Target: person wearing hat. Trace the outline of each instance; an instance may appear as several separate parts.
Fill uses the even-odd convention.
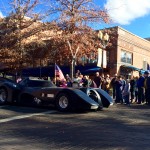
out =
[[[146,71],[144,73],[145,80],[144,81],[145,95],[146,104],[150,104],[150,80],[149,73],[150,72]]]

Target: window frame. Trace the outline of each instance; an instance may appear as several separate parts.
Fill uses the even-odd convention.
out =
[[[120,61],[123,63],[131,64],[132,66],[133,62],[133,53],[125,50],[121,50],[121,54]],[[123,55],[123,53],[124,53],[124,54]],[[124,56],[124,57],[123,58],[123,56]]]

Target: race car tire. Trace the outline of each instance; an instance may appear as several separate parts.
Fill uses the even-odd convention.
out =
[[[56,101],[56,107],[59,111],[63,111],[64,112],[70,110],[70,99],[68,95],[64,93],[61,93],[57,96]]]
[[[0,88],[0,104],[4,104],[7,103],[8,92],[7,91],[5,88]]]

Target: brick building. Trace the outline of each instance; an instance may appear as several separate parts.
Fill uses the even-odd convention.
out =
[[[111,41],[112,45],[111,47],[106,47],[107,55],[107,67],[103,69],[105,74],[107,73],[111,75],[109,76],[112,76],[116,73],[122,75],[123,75],[128,78],[128,77],[133,76],[131,75],[138,76],[140,71],[150,70],[149,64],[150,66],[150,43],[149,39],[144,39],[118,26],[110,28],[106,29],[106,30],[115,32],[116,33],[112,35],[110,32],[110,40],[112,40],[112,38],[115,34],[115,40]],[[95,74],[95,71],[100,71],[100,69],[97,65],[97,53],[94,52],[96,51],[91,51],[91,53],[87,55],[85,54],[76,60],[76,65],[75,69],[78,70],[78,69],[84,74],[91,74],[89,73]],[[70,72],[69,66],[67,64],[67,67],[63,69],[64,74],[69,74]],[[50,69],[48,68],[42,68],[43,69],[44,69],[45,76],[49,76]],[[40,67],[39,66],[40,70],[36,72],[41,72],[41,66]],[[65,63],[64,66],[66,65]],[[34,72],[36,71],[31,71]]]
[[[109,29],[115,29],[115,30],[117,33],[117,38],[116,42],[112,48],[108,50],[109,56],[109,61],[107,67],[108,72],[111,76],[117,73],[125,76],[128,77],[132,75],[136,76],[139,75],[139,71],[149,70],[150,58],[150,41],[147,40],[135,35],[132,33],[122,28],[117,26]]]
[[[112,31],[114,32],[110,32],[109,37],[110,35],[110,43],[112,43],[112,46],[110,46],[106,47],[107,55],[107,67],[103,69],[104,74],[110,74],[110,76],[113,76],[116,72],[118,75],[122,75],[126,77],[126,78],[130,78],[132,75],[137,76],[138,76],[140,71],[144,73],[145,70],[148,70],[148,67],[150,63],[150,41],[147,40],[135,35],[132,33],[120,27],[116,26],[111,28],[105,29],[108,31]],[[94,75],[96,71],[100,71],[101,73],[101,68],[97,67],[98,53],[91,51],[90,55],[83,54],[85,55],[82,56],[77,58],[75,69],[76,70],[80,70],[82,74],[87,74]],[[69,74],[70,72],[69,66],[64,64],[61,68],[64,74]],[[48,71],[45,71],[46,73],[49,72],[50,68],[47,68]]]

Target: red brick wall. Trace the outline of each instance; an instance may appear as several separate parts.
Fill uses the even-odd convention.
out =
[[[150,41],[148,41],[137,36],[131,33],[126,30],[122,29],[124,28],[117,27],[118,37],[118,39],[116,45],[117,45],[114,49],[110,50],[110,63],[111,65],[110,70],[110,74],[111,76],[115,74],[113,73],[119,73],[120,67],[120,66],[124,64],[121,61],[121,50],[126,50],[124,51],[131,52],[133,55],[133,66],[141,69],[142,67],[143,69],[143,61],[147,61],[150,65]],[[137,75],[137,72],[133,72],[134,75]],[[117,65],[116,63],[117,61]]]

